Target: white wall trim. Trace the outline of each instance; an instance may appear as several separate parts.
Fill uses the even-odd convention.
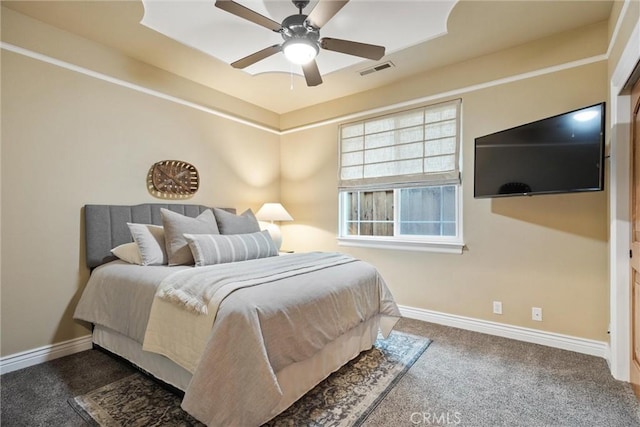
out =
[[[0,374],[3,374],[31,366],[90,349],[92,348],[92,335],[85,336],[62,342],[33,349],[0,358]]]
[[[610,148],[609,181],[610,255],[610,322],[611,346],[610,369],[614,378],[624,381],[630,381],[631,350],[631,314],[630,269],[629,256],[631,229],[630,206],[630,167],[629,156],[630,150],[631,110],[630,95],[619,94],[640,59],[640,22],[637,22],[633,31],[612,74],[610,85]]]
[[[281,131],[268,127],[264,126],[248,120],[190,101],[155,90],[151,89],[129,82],[64,61],[8,43],[0,41],[0,48],[18,54],[72,71],[94,78],[162,99],[207,113],[216,116],[245,125],[271,133],[279,135]]]
[[[399,306],[401,313],[404,317],[452,327],[523,341],[605,358],[609,359],[609,345],[605,342],[592,340],[489,321],[406,306]],[[3,374],[90,349],[92,348],[92,335],[88,335],[78,338],[10,355],[0,358],[0,374]]]
[[[457,254],[462,254],[465,244],[461,241],[428,241],[395,239],[373,238],[368,238],[368,236],[346,236],[337,238],[338,245],[348,247],[363,247],[381,249],[388,249],[427,252]]]
[[[406,306],[399,306],[401,314],[405,317],[428,322],[512,339],[576,352],[609,359],[609,347],[606,342],[598,341],[511,325],[428,310]]]

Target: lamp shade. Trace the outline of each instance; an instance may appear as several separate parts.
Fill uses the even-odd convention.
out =
[[[279,203],[265,203],[257,212],[255,215],[258,220],[263,221],[292,221],[293,219],[283,206]]]

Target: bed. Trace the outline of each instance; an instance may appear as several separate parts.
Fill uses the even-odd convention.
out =
[[[364,350],[371,348],[380,331],[386,337],[401,315],[384,281],[370,264],[339,253],[290,254],[206,265],[138,265],[119,259],[112,254],[112,248],[132,243],[132,232],[127,223],[163,225],[163,215],[169,214],[187,218],[200,218],[213,209],[200,205],[170,204],[143,204],[134,206],[86,205],[84,209],[86,240],[86,262],[92,272],[73,317],[93,324],[93,343],[128,360],[152,376],[185,392],[181,407],[206,425],[261,425],[280,413],[333,372]],[[182,235],[193,239],[206,237],[214,241],[255,241],[260,233],[236,234],[226,225],[226,236]],[[214,209],[219,217],[239,218],[233,209]],[[203,260],[190,240],[195,264]]]

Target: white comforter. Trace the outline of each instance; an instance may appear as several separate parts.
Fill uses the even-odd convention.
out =
[[[167,356],[194,373],[182,405],[185,410],[209,425],[258,425],[267,420],[282,396],[276,374],[286,366],[310,358],[331,341],[372,317],[380,316],[383,332],[388,333],[400,315],[397,307],[383,280],[371,265],[353,258],[336,263],[320,263],[318,269],[302,269],[294,274],[285,274],[278,268],[272,276],[267,275],[259,286],[254,277],[245,276],[244,282],[250,286],[222,286],[226,292],[207,300],[208,314],[202,315],[161,299],[162,289],[158,290],[151,309],[149,301],[142,307],[151,315],[137,315],[139,321],[149,318],[145,333],[144,348]],[[220,267],[226,278],[233,268],[240,274],[247,271],[259,271],[272,262],[299,264],[308,254],[294,254],[280,257],[236,263]],[[166,287],[180,277],[187,278],[204,270],[183,268],[184,272],[166,274],[163,278]],[[121,322],[102,317],[102,323],[122,333],[127,329]],[[76,315],[90,311],[83,295]],[[134,329],[134,339],[140,339],[140,326]],[[100,276],[97,269],[91,277]]]

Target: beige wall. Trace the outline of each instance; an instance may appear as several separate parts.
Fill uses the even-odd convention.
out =
[[[240,116],[250,121],[275,129],[279,127],[279,116],[275,113],[180,77],[176,75],[134,59],[116,50],[51,26],[10,9],[2,7],[2,41],[52,57],[65,62],[154,90],[227,113]],[[131,2],[129,6],[142,8],[141,4]]]
[[[343,250],[372,262],[380,269],[400,304],[606,341],[608,306],[606,193],[596,193],[489,200],[472,199],[473,138],[485,134],[607,99],[607,62],[602,61],[515,81],[482,87],[485,83],[605,53],[608,26],[601,24],[414,77],[401,83],[280,117],[203,88],[78,37],[54,29],[2,8],[2,40],[138,84],[243,117],[269,127],[289,128],[430,95],[436,101],[441,93],[477,85],[454,95],[463,99],[464,236],[468,249],[461,255],[338,247],[336,243],[337,221],[337,124],[278,135],[3,50],[2,55],[2,142],[0,159],[2,252],[1,355],[7,355],[85,335],[89,332],[70,318],[89,271],[84,267],[81,209],[85,203],[131,204],[157,201],[146,192],[144,180],[149,167],[156,161],[175,158],[193,163],[201,173],[201,189],[191,202],[256,210],[263,201],[281,199],[296,221],[283,227],[285,248],[301,250]],[[530,307],[535,305],[544,308],[544,323],[530,321]],[[504,315],[491,315],[491,300],[502,300]]]
[[[607,48],[607,22],[601,22],[550,37],[462,62],[453,66],[440,68],[405,79],[395,84],[288,113],[281,116],[281,128],[286,130],[332,118],[374,108],[381,108],[392,104],[404,102],[426,96],[430,96],[502,79],[508,79],[515,75],[530,72],[548,67],[561,66],[568,63],[604,54]]]
[[[456,94],[462,99],[463,211],[464,238],[467,248],[462,255],[344,247],[337,246],[336,239],[338,219],[337,172],[337,123],[283,135],[282,141],[282,201],[295,219],[295,224],[283,226],[284,246],[299,250],[340,250],[369,261],[379,268],[399,303],[403,305],[592,339],[606,341],[608,321],[607,232],[606,192],[483,200],[473,199],[473,142],[476,137],[605,100],[607,96],[607,61],[598,61],[592,64]],[[468,87],[468,80],[463,77],[472,73],[486,58],[457,65],[455,70],[437,70],[437,77],[446,74],[459,77],[448,82],[447,90]],[[366,110],[375,96],[373,92],[345,99],[345,104],[356,110]],[[430,84],[430,74],[415,79],[426,83],[414,87],[413,95],[436,96],[440,92]],[[500,79],[514,59],[503,51],[502,62],[487,64],[492,69]],[[532,306],[543,308],[543,322],[531,321]],[[492,315],[492,300],[503,301],[503,315]],[[393,88],[380,88],[380,94],[391,93]],[[548,58],[541,56],[541,64],[548,64]],[[331,114],[334,110],[327,107],[323,114]]]
[[[258,209],[263,201],[279,199],[279,136],[158,98],[3,50],[2,55],[2,166],[2,307],[2,356],[86,335],[89,331],[72,320],[74,307],[88,277],[84,262],[81,208],[86,203],[130,204],[157,202],[146,190],[145,176],[153,162],[166,159],[180,159],[194,164],[200,172],[201,187],[190,202],[208,205]]]

